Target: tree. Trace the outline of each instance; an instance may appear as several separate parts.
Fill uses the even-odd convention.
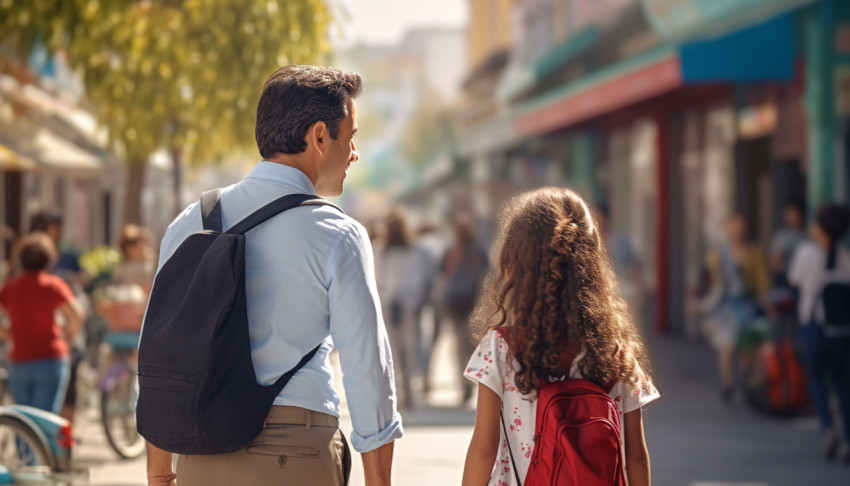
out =
[[[172,152],[196,163],[212,161],[252,146],[256,104],[265,78],[279,65],[312,63],[330,49],[325,36],[333,16],[325,0],[170,0],[152,1],[130,0],[0,0],[0,43],[4,53],[26,59],[36,42],[42,41],[49,50],[66,49],[71,66],[82,75],[87,99],[91,102],[100,123],[108,129],[110,144],[127,160],[128,168],[124,220],[136,223],[141,221],[141,194],[147,158],[159,147],[172,147]]]

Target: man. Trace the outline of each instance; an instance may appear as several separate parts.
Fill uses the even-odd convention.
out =
[[[376,289],[372,252],[366,230],[351,218],[328,206],[307,206],[283,212],[248,233],[246,240],[246,289],[252,357],[258,382],[267,386],[292,367],[321,339],[325,340],[317,355],[293,377],[277,398],[260,437],[244,449],[230,454],[178,457],[179,486],[254,485],[342,485],[346,443],[338,428],[339,398],[332,385],[333,373],[328,356],[334,346],[338,349],[353,427],[352,446],[361,453],[367,486],[389,485],[394,440],[402,436],[401,418],[396,410],[392,358]],[[266,82],[257,109],[256,140],[263,159],[243,180],[222,190],[222,224],[225,230],[262,206],[282,196],[297,193],[337,196],[342,192],[347,168],[359,159],[353,139],[357,129],[355,99],[362,84],[358,74],[311,66],[287,66],[276,71]],[[196,202],[179,215],[168,229],[161,245],[160,267],[188,235],[202,229],[201,207]],[[148,485],[175,485],[170,453],[148,444]]]
[[[773,278],[773,286],[787,288],[787,275],[792,255],[798,246],[807,239],[805,207],[802,201],[793,199],[786,202],[782,214],[783,226],[772,236],[770,247],[770,268]]]

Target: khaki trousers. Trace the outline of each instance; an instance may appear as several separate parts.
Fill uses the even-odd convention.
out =
[[[343,486],[346,482],[346,474],[351,464],[345,439],[338,427],[338,419],[329,415],[296,407],[272,406],[262,433],[244,448],[231,453],[211,455],[179,455],[177,466],[178,485],[183,486],[301,486]],[[348,468],[344,466],[348,460]]]

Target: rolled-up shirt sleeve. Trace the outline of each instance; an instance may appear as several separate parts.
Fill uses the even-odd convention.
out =
[[[391,351],[380,309],[380,304],[375,281],[373,254],[365,229],[358,224],[345,228],[328,261],[329,286],[328,291],[331,335],[340,357],[345,392],[353,426],[351,441],[353,448],[359,452],[368,452],[403,436],[401,417],[396,408],[396,398]]]

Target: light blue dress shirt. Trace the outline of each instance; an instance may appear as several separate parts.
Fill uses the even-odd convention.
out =
[[[339,351],[344,385],[354,430],[351,435],[352,447],[359,452],[369,451],[403,436],[401,417],[397,411],[391,353],[376,287],[372,249],[366,230],[355,220],[328,206],[308,206],[291,209],[274,217],[246,234],[246,292],[252,356],[258,382],[267,385],[295,366],[300,359],[319,343],[323,343],[315,357],[293,377],[275,401],[275,405],[294,406],[338,416],[340,399],[333,386],[333,370],[328,356],[334,345]],[[221,200],[223,229],[227,229],[267,203],[287,194],[300,193],[315,195],[315,188],[303,172],[288,166],[263,160],[243,180],[222,190]],[[196,202],[184,210],[169,226],[161,245],[159,269],[189,234],[202,230],[201,206]]]

